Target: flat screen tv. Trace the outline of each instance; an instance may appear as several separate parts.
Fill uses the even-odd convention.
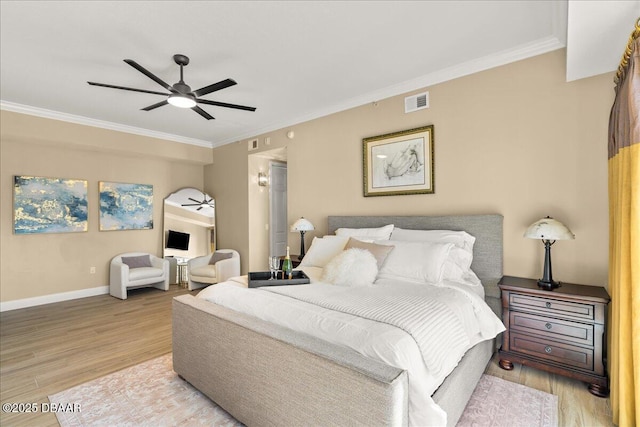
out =
[[[166,248],[169,248],[181,250],[188,250],[190,234],[169,230],[167,239]]]

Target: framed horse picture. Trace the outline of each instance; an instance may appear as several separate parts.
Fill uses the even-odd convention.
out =
[[[363,138],[363,188],[365,197],[374,196],[421,194],[434,193],[434,125],[429,125],[423,127],[371,137]]]

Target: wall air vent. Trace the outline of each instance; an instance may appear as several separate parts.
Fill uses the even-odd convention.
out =
[[[259,141],[257,138],[248,141],[248,150],[251,151],[255,150],[259,148]]]
[[[424,109],[429,108],[429,93],[427,92],[422,93],[406,97],[405,100],[405,113],[408,113]]]

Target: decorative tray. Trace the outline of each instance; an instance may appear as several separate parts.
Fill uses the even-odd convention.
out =
[[[248,277],[248,287],[253,288],[267,286],[275,286],[292,285],[307,284],[311,282],[309,278],[302,270],[294,270],[292,273],[292,279],[281,279],[282,271],[278,272],[280,278],[270,280],[271,274],[270,272],[249,272]]]

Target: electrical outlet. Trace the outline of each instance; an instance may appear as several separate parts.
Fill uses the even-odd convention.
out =
[[[96,272],[96,267],[92,266],[91,268],[90,266],[89,273],[91,274],[95,274]]]

